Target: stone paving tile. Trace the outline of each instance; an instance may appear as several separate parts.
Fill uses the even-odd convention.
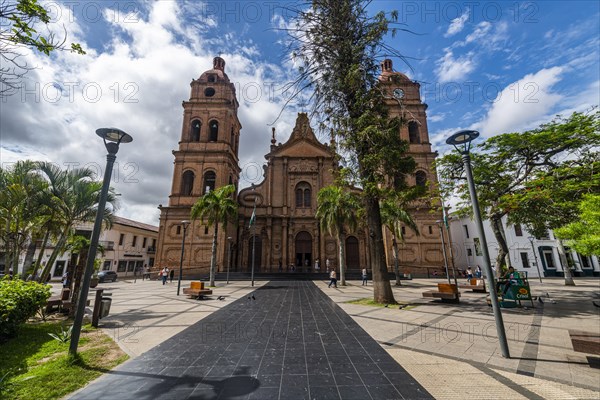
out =
[[[270,283],[220,309],[139,357],[127,362],[77,393],[77,399],[121,398],[124,394],[137,399],[175,398],[180,399],[361,399],[432,399],[431,395],[348,315],[311,282],[278,282]]]

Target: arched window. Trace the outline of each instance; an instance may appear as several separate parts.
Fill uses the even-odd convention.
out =
[[[193,186],[195,175],[192,171],[188,170],[183,173],[182,177],[181,190],[181,194],[187,196],[191,195],[193,190]]]
[[[216,177],[216,173],[213,171],[209,171],[204,174],[203,189],[203,194],[205,194],[215,189]]]
[[[310,185],[306,182],[300,182],[296,187],[295,194],[296,192],[296,208],[304,208],[311,207],[311,189]]]
[[[216,142],[218,138],[218,131],[219,125],[217,121],[216,120],[212,120],[209,124],[209,141],[212,142]]]
[[[419,124],[415,121],[411,121],[408,123],[409,137],[409,142],[412,144],[419,144],[420,142]]]
[[[417,171],[415,175],[416,179],[416,185],[419,186],[424,187],[426,186],[427,178],[427,174],[423,171]]]
[[[198,142],[200,141],[200,137],[201,127],[202,126],[201,121],[197,120],[193,120],[191,124],[191,128],[190,139],[193,142]]]

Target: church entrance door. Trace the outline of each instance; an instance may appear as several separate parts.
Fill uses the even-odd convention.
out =
[[[353,236],[349,236],[346,240],[346,262],[348,270],[353,269],[360,269],[359,247],[359,243],[357,238]]]
[[[295,252],[296,262],[295,260],[296,271],[301,272],[310,272],[312,263],[312,236],[307,232],[304,231],[297,234],[295,241]]]

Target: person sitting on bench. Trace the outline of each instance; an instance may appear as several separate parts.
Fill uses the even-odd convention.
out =
[[[503,291],[503,296],[505,296],[509,289],[512,284],[520,284],[522,283],[520,275],[514,268],[515,267],[510,266],[507,271],[502,278],[502,279],[506,280]]]

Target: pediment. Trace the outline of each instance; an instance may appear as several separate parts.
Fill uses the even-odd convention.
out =
[[[303,140],[300,140],[293,143],[286,143],[286,146],[281,146],[282,148],[271,152],[270,156],[275,157],[294,157],[303,158],[324,157],[331,158],[332,154],[327,147],[319,143],[318,144]]]

